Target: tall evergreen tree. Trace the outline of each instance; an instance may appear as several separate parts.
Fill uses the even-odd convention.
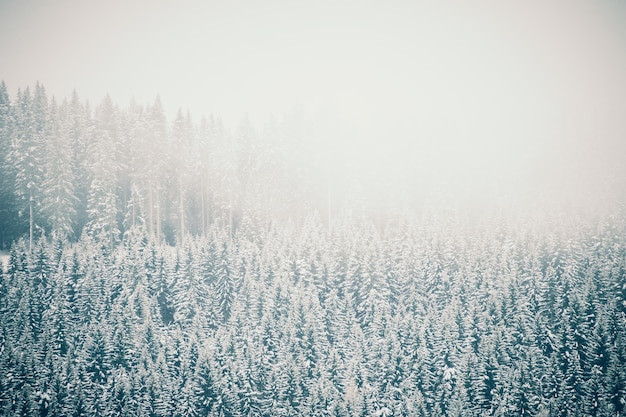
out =
[[[44,130],[47,117],[47,98],[43,86],[37,83],[34,95],[31,96],[30,89],[26,88],[23,92],[18,91],[18,97],[15,109],[15,127],[9,160],[16,179],[15,185],[16,193],[20,200],[20,217],[28,219],[29,245],[32,249],[35,233],[43,227],[40,211],[41,196],[43,177],[45,135]]]
[[[90,182],[90,171],[89,167],[90,161],[89,155],[90,141],[93,137],[93,132],[94,128],[91,117],[91,111],[88,105],[81,102],[75,90],[69,101],[62,106],[61,118],[63,130],[69,140],[71,151],[71,163],[72,175],[74,183],[75,206],[76,214],[74,226],[74,236],[78,238],[81,234],[85,225],[88,221],[87,207]]]
[[[53,235],[64,238],[70,238],[73,234],[76,215],[76,208],[77,200],[74,189],[74,180],[72,168],[72,156],[70,139],[68,134],[69,110],[66,101],[58,109],[54,98],[50,106],[46,130],[45,170],[43,184],[42,213],[45,217]]]
[[[0,84],[0,249],[4,249],[8,247],[12,240],[16,239],[22,232],[18,220],[18,201],[15,186],[15,173],[11,169],[11,154],[14,124],[14,111],[4,80]]]
[[[172,208],[172,213],[175,220],[175,228],[177,231],[177,242],[182,243],[189,230],[188,226],[189,214],[187,207],[189,202],[188,193],[190,179],[195,175],[195,169],[191,165],[191,156],[189,153],[193,142],[191,138],[193,131],[190,117],[185,118],[180,109],[173,124],[172,133],[171,147],[173,178],[169,195],[172,196],[176,206]]]
[[[144,167],[147,180],[147,196],[144,200],[148,206],[146,210],[148,217],[148,229],[150,236],[155,238],[158,243],[163,239],[163,222],[166,217],[165,170],[169,162],[169,156],[166,151],[167,147],[167,127],[166,120],[160,97],[157,96],[154,103],[147,111],[146,126],[146,131],[147,135],[142,152],[146,155],[147,163]]]
[[[117,187],[115,149],[117,142],[117,124],[115,110],[111,99],[107,96],[96,111],[95,129],[90,148],[90,173],[91,181],[89,190],[87,211],[89,220],[85,227],[88,234],[110,251],[119,240],[118,216],[117,207]]]

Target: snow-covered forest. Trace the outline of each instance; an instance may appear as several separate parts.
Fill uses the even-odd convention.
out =
[[[480,416],[484,415],[623,416],[626,410],[626,218],[620,204],[591,204],[583,210],[558,211],[544,207],[517,211],[436,209],[400,198],[375,201],[350,176],[350,169],[323,164],[331,158],[312,147],[297,117],[270,121],[260,129],[246,120],[232,130],[215,116],[196,121],[182,112],[170,123],[158,98],[149,106],[134,103],[122,109],[107,97],[93,107],[76,95],[58,102],[47,95],[43,84],[21,90],[12,101],[3,82],[0,86],[0,248],[11,253],[8,265],[0,270],[0,414],[5,415],[78,416],[82,415],[179,416]]]

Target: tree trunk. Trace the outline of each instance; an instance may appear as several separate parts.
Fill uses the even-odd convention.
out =
[[[33,200],[32,189],[33,188],[29,187],[29,252],[32,252],[33,242],[33,231],[34,227],[33,210]]]
[[[150,179],[149,183],[148,198],[149,199],[148,204],[148,209],[149,207],[148,214],[149,217],[148,222],[149,224],[148,231],[150,239],[154,238],[153,232],[154,234],[153,225],[154,220],[153,215],[153,197],[152,182]]]
[[[156,237],[158,243],[161,240],[160,235],[161,215],[160,210],[160,196],[159,191],[157,188],[156,195],[156,223],[155,228],[156,226]]]
[[[179,208],[180,212],[180,242],[182,243],[184,239],[185,234],[184,215],[184,191],[183,187],[182,172],[179,178],[179,184],[180,206]]]
[[[229,236],[232,241],[233,235],[233,206],[232,191],[230,191],[229,194]]]
[[[206,235],[206,219],[205,214],[206,216],[205,210],[206,212],[205,203],[205,185],[204,183],[205,179],[203,174],[201,177],[201,216],[202,236],[205,237]]]
[[[332,229],[331,224],[331,199],[330,178],[330,167],[327,174],[327,213],[328,229],[328,233],[330,237]]]

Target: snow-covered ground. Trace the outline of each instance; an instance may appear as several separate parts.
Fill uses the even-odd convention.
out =
[[[9,253],[5,251],[0,251],[0,265],[5,272],[8,268],[10,257]]]

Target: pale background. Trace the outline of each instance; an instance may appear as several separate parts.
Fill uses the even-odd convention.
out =
[[[232,127],[246,114],[260,127],[272,114],[279,117],[297,109],[311,116],[343,126],[320,142],[321,149],[340,158],[351,156],[366,169],[376,158],[381,176],[401,166],[421,167],[412,174],[448,177],[460,188],[497,178],[510,188],[520,179],[534,187],[546,182],[573,190],[603,186],[608,178],[623,178],[626,135],[626,2],[620,1],[341,1],[169,1],[1,0],[0,5],[0,72],[13,98],[17,90],[41,81],[50,96],[62,99],[76,90],[80,97],[96,105],[107,93],[123,108],[133,99],[147,105],[159,94],[171,121],[179,107],[198,120],[201,115],[216,114]]]

